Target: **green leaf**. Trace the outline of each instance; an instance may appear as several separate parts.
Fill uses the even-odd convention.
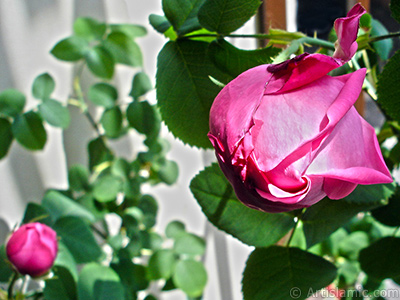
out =
[[[113,156],[111,152],[106,146],[102,138],[100,137],[93,140],[88,144],[89,160],[89,167],[92,171],[94,167],[104,162],[113,160]]]
[[[76,36],[72,36],[62,40],[56,44],[50,52],[53,56],[60,60],[67,61],[77,61],[83,58],[86,52],[89,51],[89,44],[85,39]]]
[[[60,266],[68,269],[76,282],[78,278],[78,276],[77,265],[71,253],[65,245],[60,240],[58,243],[58,251],[56,259],[54,263],[54,266]]]
[[[164,34],[164,33],[173,26],[171,24],[165,16],[158,15],[154,14],[150,14],[149,17],[149,22],[152,27],[157,31],[160,33]]]
[[[262,2],[259,0],[206,0],[198,12],[199,23],[205,28],[211,31],[214,31],[223,34],[228,34],[243,26],[252,16],[256,14],[258,8]]]
[[[346,257],[351,260],[356,260],[358,257],[359,251],[369,245],[369,239],[368,235],[364,232],[360,231],[355,231],[357,232],[353,232],[340,241],[339,245],[339,251],[341,255],[342,256]]]
[[[202,294],[207,282],[207,273],[202,263],[191,259],[184,259],[186,260],[181,260],[176,264],[175,271],[173,275],[173,281],[176,287],[180,289],[184,292],[190,297],[198,297]]]
[[[150,79],[147,74],[143,72],[139,72],[134,76],[132,84],[132,88],[129,95],[133,97],[136,100],[141,96],[145,95],[147,93],[154,88],[153,87],[153,86]]]
[[[176,238],[174,245],[174,250],[176,254],[183,255],[195,256],[197,255],[202,256],[205,252],[205,245],[206,247],[205,241],[201,238],[193,234],[187,233],[185,233]]]
[[[14,120],[12,127],[12,132],[17,141],[23,146],[30,150],[40,150],[44,148],[47,139],[47,135],[41,118],[36,112],[31,111],[17,116]]]
[[[209,53],[211,59],[218,68],[225,73],[229,74],[233,79],[243,72],[258,65],[271,63],[273,58],[282,50],[278,48],[270,47],[254,50],[240,50],[224,40],[216,40],[210,44]]]
[[[109,202],[115,200],[122,187],[122,183],[119,177],[114,176],[110,174],[101,177],[94,183],[93,190],[93,196],[100,202]]]
[[[7,154],[9,150],[13,140],[13,136],[12,131],[11,124],[8,120],[4,118],[0,118],[0,159],[4,158]]]
[[[50,213],[46,208],[41,205],[36,203],[32,202],[28,203],[25,209],[24,216],[22,222],[23,224],[30,223],[36,221],[45,224],[49,226],[52,226],[53,222],[52,218],[50,217]]]
[[[53,78],[47,73],[43,73],[35,78],[32,87],[32,92],[33,96],[37,99],[48,99],[55,88],[55,82]]]
[[[385,225],[390,226],[397,227],[395,226],[400,226],[400,187],[397,187],[396,192],[389,200],[389,203],[386,205],[378,208],[371,211],[372,215],[376,220]]]
[[[382,205],[387,203],[389,198],[393,195],[396,189],[396,185],[394,182],[388,184],[366,185],[358,185],[354,191],[343,199],[347,202],[357,204],[365,204],[365,205],[381,203]]]
[[[14,118],[22,112],[24,108],[26,101],[24,94],[15,89],[6,89],[0,93],[0,114]]]
[[[391,0],[390,3],[390,8],[392,15],[393,18],[399,23],[400,23],[400,1],[398,0]]]
[[[69,216],[75,216],[88,221],[92,223],[95,222],[95,218],[93,214],[87,210],[87,209],[68,197],[61,193],[54,190],[49,190],[45,195],[42,201],[42,206],[47,209],[50,213],[50,215],[54,221],[55,221],[62,217]]]
[[[294,226],[294,222],[293,218],[285,214],[280,213],[276,214],[271,214],[259,211],[249,208],[237,200],[232,187],[223,174],[218,165],[214,163],[212,166],[208,167],[197,175],[192,181],[190,185],[190,189],[210,222],[220,229],[232,235],[248,245],[259,247],[266,247],[277,242]]]
[[[102,250],[97,243],[88,225],[81,219],[77,217],[73,216],[66,216],[58,219],[53,228],[57,233],[57,235],[61,237],[61,241],[65,244],[73,256],[77,263],[86,263],[98,260],[102,254]]]
[[[249,255],[243,275],[242,288],[244,299],[249,300],[260,300],[271,299],[278,300],[297,299],[301,300],[309,297],[318,290],[327,286],[335,279],[337,271],[335,266],[331,263],[320,257],[296,248],[290,248],[284,247],[273,246],[266,248],[257,248]]]
[[[391,237],[387,237],[377,241],[372,244],[367,248],[361,250],[359,257],[360,264],[362,269],[368,276],[373,278],[377,280],[382,280],[388,278],[390,278],[398,282],[400,279],[400,257],[398,254],[400,247],[400,238]]]
[[[398,80],[400,77],[400,70],[398,66],[400,65],[400,51],[397,51],[394,56],[390,59],[383,69],[382,73],[378,77],[377,91],[378,97],[378,102],[384,109],[387,114],[395,120],[400,121],[400,107],[398,104],[398,99],[400,99],[400,89],[397,88]]]
[[[87,190],[89,187],[89,178],[90,174],[88,169],[84,166],[83,165],[75,164],[70,167],[68,174],[68,178],[69,186],[72,190],[76,191],[80,191]]]
[[[99,77],[109,79],[113,78],[114,71],[114,67],[115,63],[114,58],[110,52],[103,46],[99,45],[92,48],[87,52],[85,53],[85,57],[88,67],[93,74]]]
[[[6,254],[5,245],[1,245],[0,248],[0,282],[8,282],[10,278],[13,273],[13,271],[11,263],[9,262]]]
[[[140,234],[140,242],[143,248],[145,249],[149,249],[154,251],[158,250],[162,248],[163,239],[160,235],[155,232],[141,231]]]
[[[383,40],[372,43],[372,46],[376,52],[382,60],[387,60],[393,47],[393,41],[390,39],[387,39]],[[388,30],[386,29],[382,23],[375,19],[373,19],[372,22],[372,28],[370,34],[371,37],[385,35],[389,34]]]
[[[49,279],[45,281],[44,294],[44,298],[47,300],[75,300],[77,297],[77,288],[76,283],[73,277],[67,268],[61,266],[57,266],[53,268],[54,276]]]
[[[139,47],[130,36],[122,32],[111,32],[103,42],[103,46],[109,51],[114,58],[115,62],[118,63],[124,64],[129,66],[136,67],[142,66],[143,60],[141,51]]]
[[[177,238],[186,232],[184,223],[183,223],[179,221],[172,221],[166,226],[165,233],[168,239],[169,238],[175,239]]]
[[[49,124],[53,126],[58,127],[65,129],[69,127],[70,121],[70,117],[69,110],[59,102],[51,99],[47,99],[40,104],[38,108],[40,114],[45,121]]]
[[[115,87],[110,84],[104,83],[96,83],[90,87],[88,95],[89,96],[89,100],[93,102],[95,104],[106,108],[110,108],[114,107],[116,102],[118,98],[118,92]]]
[[[306,210],[302,217],[303,225],[304,223],[303,229],[306,237],[307,247],[310,247],[326,239],[326,238],[340,227],[347,223],[355,215],[360,212],[369,210],[377,207],[381,205],[380,199],[376,199],[375,203],[371,202],[367,204],[362,204],[347,202],[347,198],[339,200],[331,200],[326,198],[310,207]]]
[[[73,25],[73,28],[75,35],[85,39],[89,41],[96,39],[98,40],[102,39],[106,31],[106,25],[94,19],[85,17],[77,18]]]
[[[124,300],[124,289],[119,277],[115,271],[109,267],[103,266],[96,263],[91,263],[84,266],[79,276],[78,285],[78,300]]]
[[[100,122],[105,131],[106,136],[110,138],[116,138],[120,136],[123,128],[122,124],[123,120],[123,116],[121,110],[118,106],[115,106],[115,107],[107,109],[103,112]]]
[[[150,280],[156,280],[161,278],[166,279],[170,278],[174,270],[176,263],[176,259],[175,255],[173,251],[168,249],[162,249],[153,253],[149,260],[148,265],[147,273]]]
[[[139,209],[145,214],[147,214],[156,215],[158,210],[158,204],[157,202],[152,196],[148,195],[143,195],[139,201],[138,206]]]
[[[133,39],[139,37],[143,37],[147,35],[147,31],[145,27],[140,25],[130,24],[111,24],[110,27],[112,32],[122,32],[128,36]]]
[[[162,0],[162,7],[166,17],[173,26],[178,33],[178,36],[201,28],[197,16],[199,10],[201,6],[205,0]]]
[[[133,295],[138,291],[145,290],[149,286],[149,282],[146,278],[146,269],[143,265],[134,264],[131,260],[127,259],[122,259],[116,264],[111,264],[111,266],[118,274],[121,279],[121,281],[125,288],[126,294],[131,296],[131,298],[125,297],[125,299],[132,299],[132,295]]]
[[[161,126],[161,122],[159,114],[155,106],[151,105],[146,101],[139,102],[135,101],[128,106],[126,113],[128,121],[131,127],[135,128],[138,132],[144,134],[148,137],[152,139],[158,136]]]
[[[173,184],[177,181],[179,173],[179,169],[178,164],[174,161],[169,160],[165,160],[164,163],[159,166],[157,173],[160,180],[168,185],[172,185]]]
[[[211,144],[207,138],[207,134],[209,130],[209,113],[213,100],[220,90],[209,78],[209,75],[223,82],[227,82],[227,77],[218,70],[210,60],[207,54],[208,43],[197,41],[178,41],[174,42],[168,42],[158,55],[156,82],[158,104],[164,121],[171,132],[185,143],[195,146],[205,148],[210,148]]]

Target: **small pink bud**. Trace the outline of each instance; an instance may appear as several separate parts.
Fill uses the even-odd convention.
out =
[[[9,260],[20,274],[29,275],[33,277],[38,277],[47,273],[51,268],[57,255],[58,248],[58,244],[56,232],[49,227],[41,223],[29,223],[22,226],[13,233],[7,243],[6,248],[6,253]]]

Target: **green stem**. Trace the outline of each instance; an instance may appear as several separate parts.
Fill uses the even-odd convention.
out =
[[[317,46],[328,49],[332,50],[336,49],[335,48],[334,44],[328,41],[316,38],[303,36],[303,37],[294,36],[294,37],[290,36],[273,34],[230,34],[226,35],[212,34],[197,34],[193,35],[188,35],[181,38],[184,39],[188,39],[200,37],[205,37],[228,38],[246,38],[267,39],[280,40],[286,42],[297,41],[301,41],[301,43],[305,43],[310,45]]]
[[[399,37],[400,37],[400,32],[394,32],[386,35],[377,36],[371,37],[368,39],[368,43],[371,43],[383,40],[388,39]]]
[[[395,237],[398,232],[400,228],[400,226],[398,226],[395,230],[393,234],[393,237]]]
[[[294,235],[300,221],[300,217],[297,217],[297,219],[295,225],[296,226],[294,226],[288,241],[286,247],[289,247]]]
[[[13,298],[13,292],[14,286],[16,282],[19,277],[19,274],[16,272],[14,272],[12,276],[11,281],[8,288],[8,300],[12,300]]]

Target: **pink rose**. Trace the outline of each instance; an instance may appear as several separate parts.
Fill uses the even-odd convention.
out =
[[[36,277],[46,274],[51,268],[57,255],[58,248],[58,244],[56,232],[46,225],[39,223],[29,223],[22,226],[12,234],[6,245],[6,251],[8,259],[12,263],[19,273]]]
[[[262,65],[248,70],[229,83],[217,96],[210,111],[210,130],[209,137],[216,151],[217,158],[222,170],[233,186],[237,196],[246,205],[252,208],[268,212],[281,212],[308,207],[327,196],[331,199],[340,199],[351,193],[358,184],[375,184],[392,182],[392,178],[384,162],[374,130],[357,112],[353,106],[361,91],[366,70],[362,69],[342,76],[332,77],[326,74],[350,60],[357,50],[356,40],[360,17],[366,10],[357,3],[345,18],[336,19],[335,26],[338,39],[333,57],[320,54],[303,54],[277,65]]]

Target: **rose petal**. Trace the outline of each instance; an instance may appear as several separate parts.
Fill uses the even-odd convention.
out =
[[[337,125],[321,147],[315,159],[309,167],[306,173],[347,181],[358,184],[375,184],[392,182],[392,177],[384,162],[375,133],[375,129],[359,116],[356,110],[353,107],[341,120]]]
[[[234,151],[237,143],[252,126],[252,116],[255,109],[258,105],[263,95],[266,83],[271,76],[266,70],[266,65],[262,65],[251,69],[243,73],[223,88],[214,101],[210,111],[210,133],[220,141],[222,142],[224,148],[231,153]]]
[[[336,49],[333,55],[333,58],[337,59],[341,62],[344,63],[350,60],[356,52],[358,45],[356,41],[359,25],[359,21],[362,15],[366,13],[365,9],[358,3],[348,12],[347,17],[337,19],[334,24],[335,30],[337,34],[338,38]]]

